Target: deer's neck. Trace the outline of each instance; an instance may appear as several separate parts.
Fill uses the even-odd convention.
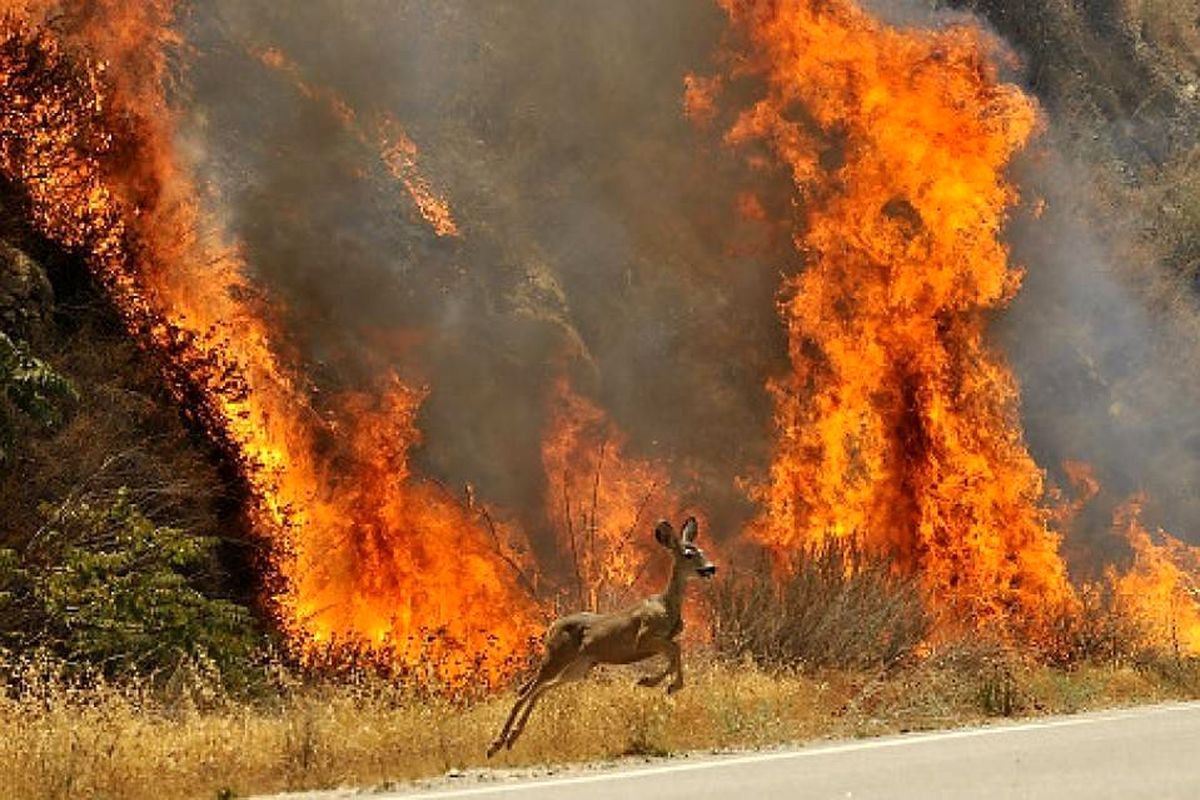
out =
[[[676,561],[674,565],[666,588],[662,595],[663,601],[669,617],[676,619],[681,618],[683,600],[687,582],[687,565],[680,561]]]

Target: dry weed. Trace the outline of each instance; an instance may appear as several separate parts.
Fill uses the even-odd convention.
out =
[[[897,575],[888,561],[845,541],[832,539],[796,557],[779,581],[763,578],[772,572],[768,565],[721,582],[710,595],[716,641],[722,653],[735,657],[749,656],[763,666],[870,669],[892,665],[902,659],[929,636],[932,622],[926,611],[916,578]]]

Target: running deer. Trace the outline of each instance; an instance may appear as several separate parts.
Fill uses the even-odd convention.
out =
[[[673,568],[665,590],[621,611],[607,614],[580,612],[559,619],[550,626],[544,638],[546,653],[535,675],[521,687],[517,700],[502,730],[486,751],[489,758],[502,747],[511,748],[521,734],[535,705],[545,692],[557,684],[584,679],[595,664],[629,664],[660,655],[668,661],[661,672],[641,678],[638,682],[641,686],[657,687],[669,674],[674,676],[667,689],[669,695],[684,686],[680,650],[676,638],[684,627],[681,613],[686,581],[694,575],[709,579],[717,569],[694,543],[698,532],[698,523],[690,516],[683,525],[679,537],[668,520],[660,521],[653,532],[658,543],[673,555]]]

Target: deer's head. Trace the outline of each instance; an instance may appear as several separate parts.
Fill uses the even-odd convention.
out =
[[[677,567],[690,568],[697,575],[704,578],[711,578],[718,568],[709,561],[703,552],[695,543],[698,532],[698,525],[695,517],[687,517],[678,536],[668,520],[660,520],[655,529],[655,537],[659,544],[672,553]]]

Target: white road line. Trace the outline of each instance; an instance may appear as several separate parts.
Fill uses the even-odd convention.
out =
[[[622,780],[696,770],[700,770],[880,749],[912,746],[944,741],[1094,724],[1157,714],[1184,711],[1200,711],[1200,701],[1160,705],[1008,725],[999,725],[921,734],[910,734],[801,749],[726,757],[719,756],[701,761],[614,771],[595,774],[502,784],[459,789],[435,790],[417,794],[393,794],[375,795],[380,800],[420,800],[424,798],[456,798],[506,794],[529,790]]]

